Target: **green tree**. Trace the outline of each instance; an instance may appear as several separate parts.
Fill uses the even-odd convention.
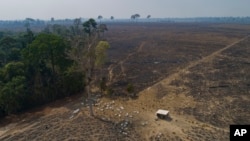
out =
[[[14,113],[18,111],[22,108],[24,96],[25,96],[25,88],[26,80],[24,74],[25,74],[24,69],[24,64],[21,62],[11,62],[7,64],[0,70],[0,79],[1,77],[0,84],[0,109],[7,113],[7,114]]]
[[[0,51],[2,52],[1,55],[2,53],[1,57],[2,55],[1,59],[2,58],[1,62],[4,64],[6,64],[8,61],[8,56],[10,53],[11,52],[10,49],[14,47],[16,42],[17,41],[13,38],[8,36],[3,38],[0,40]]]
[[[0,103],[1,107],[7,114],[14,113],[18,111],[22,108],[25,91],[25,77],[23,76],[16,76],[18,77],[13,77],[11,80],[4,84],[0,91]]]
[[[23,49],[25,47],[33,41],[35,37],[34,38],[34,33],[28,28],[27,27],[26,32],[22,37],[21,35],[21,41],[23,45]]]
[[[109,43],[106,41],[99,41],[96,47],[95,48],[95,57],[96,55],[95,61],[95,65],[99,67],[102,67],[100,66],[104,65],[105,62],[107,58],[106,50],[110,47]]]
[[[135,89],[134,91],[134,85],[130,83],[127,85],[127,91],[128,93],[133,95],[134,98],[135,96],[135,92],[134,94]]]
[[[130,82],[127,87],[127,91],[130,93],[134,92],[134,87]]]
[[[83,29],[84,33],[86,33],[87,34],[86,39],[88,38],[88,40],[89,40],[95,37],[96,39],[95,35],[96,37],[97,24],[95,20],[91,18],[92,19],[90,19],[87,21],[83,23]]]
[[[69,63],[69,59],[68,61],[65,56],[66,56],[65,51],[68,47],[66,41],[65,43],[64,39],[59,36],[51,34],[47,34],[41,33],[43,34],[39,34],[35,39],[23,52],[26,59],[27,60],[34,66],[38,67],[43,63],[45,63],[47,68],[49,68],[51,69],[53,74],[57,74],[55,73],[64,70],[68,67]]]
[[[57,85],[60,81],[60,77],[68,68],[71,64],[71,61],[66,58],[65,50],[69,48],[69,47],[67,43],[64,39],[59,36],[53,34],[49,34],[41,33],[36,37],[34,41],[25,48],[22,53],[23,55],[24,60],[27,65],[27,70],[29,81],[29,83],[33,85],[33,87],[31,91],[36,94],[38,98],[40,96],[39,95],[45,99],[55,99],[56,95],[58,95],[60,90]],[[49,98],[45,96],[49,93],[53,93],[49,96],[51,97]]]
[[[21,62],[11,62],[7,64],[3,67],[2,74],[2,79],[3,77],[2,81],[7,82],[11,80],[13,78],[17,76],[24,76],[25,72],[24,71],[24,67],[25,67],[23,63]]]

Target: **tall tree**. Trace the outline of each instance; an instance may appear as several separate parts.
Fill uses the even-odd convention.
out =
[[[51,17],[50,23],[51,22],[52,24],[55,20],[54,17]]]
[[[79,18],[75,19],[72,27],[71,27],[74,35],[77,35],[81,34],[81,27],[80,29],[81,24],[81,20],[82,19]]]
[[[113,20],[114,20],[114,16],[111,16],[110,19]]]
[[[25,25],[24,25],[27,29],[30,28],[31,23],[34,23],[36,21],[34,19],[30,18],[26,18],[25,21]]]
[[[88,99],[87,99],[90,109],[90,115],[92,116],[94,115],[92,106],[93,102],[93,100],[90,88],[94,81],[93,78],[93,71],[99,66],[103,64],[103,61],[106,56],[105,57],[105,52],[108,47],[109,49],[109,43],[106,41],[102,41],[99,37],[99,33],[100,29],[98,28],[97,24],[94,19],[89,19],[89,20],[83,23],[83,30],[85,34],[82,36],[75,36],[71,39],[72,47],[72,48],[68,53],[69,58],[74,61],[77,66],[77,69],[85,73],[85,78],[86,90],[88,95]]]
[[[107,24],[101,24],[98,26],[98,30],[96,30],[100,33],[102,33],[102,37],[104,37],[104,32],[107,31],[108,31],[108,29],[106,25]]]
[[[99,14],[98,19],[101,25],[101,20],[104,18],[100,15]]]
[[[136,14],[134,15],[136,20],[140,18],[140,15],[138,14]]]
[[[131,16],[132,21],[133,20],[137,20],[140,16],[139,14],[134,14],[132,15]]]
[[[151,17],[151,15],[149,15],[147,16],[148,22]]]
[[[131,20],[135,20],[136,16],[135,18],[135,15],[131,15]]]

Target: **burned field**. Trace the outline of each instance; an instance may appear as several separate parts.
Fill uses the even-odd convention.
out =
[[[113,73],[112,81],[120,88],[120,86],[124,87],[126,84],[131,83],[135,85],[137,93],[138,92],[149,86],[161,80],[171,74],[188,65],[192,62],[199,60],[224,47],[246,36],[250,28],[249,27],[235,28],[228,26],[223,27],[222,25],[218,26],[210,24],[183,24],[179,23],[175,24],[174,23],[164,24],[150,24],[146,23],[142,24],[118,24],[110,25],[108,33],[106,33],[106,38],[111,42],[111,47],[108,53],[109,55],[109,60],[108,65],[110,73]]]
[[[182,76],[183,79],[190,80],[184,84],[181,80],[172,84],[175,85],[185,85],[189,90],[188,95],[193,96],[199,103],[199,107],[192,109],[194,114],[199,120],[210,123],[216,126],[221,127],[227,127],[228,123],[239,124],[246,124],[250,123],[250,104],[249,106],[250,98],[250,84],[250,60],[249,55],[250,51],[249,46],[250,41],[248,37],[247,39],[228,49],[222,52],[216,56],[212,59],[208,61],[198,65],[191,68],[189,73]]]
[[[149,87],[157,89],[153,94],[158,100],[169,94],[176,94],[174,95],[184,94],[188,97],[194,98],[195,106],[185,106],[183,107],[171,105],[177,114],[192,116],[198,121],[205,124],[200,126],[194,124],[189,127],[193,127],[183,133],[188,134],[199,129],[198,133],[187,135],[188,140],[211,140],[215,139],[228,140],[228,128],[230,124],[246,124],[250,123],[249,105],[250,99],[250,77],[249,73],[250,69],[250,50],[249,46],[250,42],[249,34],[250,28],[246,26],[232,25],[194,24],[150,24],[136,25],[116,25],[110,26],[111,31],[107,35],[110,40],[112,47],[109,52],[110,57],[109,72],[111,68],[114,76],[114,87],[118,91],[115,93],[122,95],[126,85],[130,83],[134,84],[137,92]],[[210,129],[202,126],[212,125]],[[142,91],[140,96],[143,97]]]

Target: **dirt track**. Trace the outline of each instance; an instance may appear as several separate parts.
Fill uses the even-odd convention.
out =
[[[124,59],[120,60],[117,64],[111,65],[108,69],[109,79],[110,83],[115,82],[113,81],[117,81],[117,80],[121,75],[125,75],[126,76],[125,72],[125,68],[123,64],[125,63],[123,62],[126,62],[131,56],[136,55],[139,51],[140,53],[142,49],[145,43],[146,42],[143,42],[139,45],[141,46],[138,46],[135,52],[132,52],[127,55]],[[113,72],[116,67],[120,67],[121,69],[121,70],[120,74],[119,74],[115,76]]]

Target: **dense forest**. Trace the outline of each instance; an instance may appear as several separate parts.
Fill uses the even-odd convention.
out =
[[[85,86],[91,83],[92,71],[102,65],[105,55],[105,51],[109,46],[108,42],[104,41],[103,32],[108,29],[105,24],[97,24],[94,19],[90,19],[82,23],[81,19],[75,19],[70,26],[66,26],[54,23],[47,24],[41,32],[35,32],[31,30],[31,25],[35,23],[40,24],[45,24],[41,21],[34,21],[31,19],[26,19],[26,22],[22,23],[26,30],[22,32],[4,31],[0,31],[0,116],[4,116],[10,114],[17,113],[35,106],[50,102],[60,98],[75,94],[83,91]]]

